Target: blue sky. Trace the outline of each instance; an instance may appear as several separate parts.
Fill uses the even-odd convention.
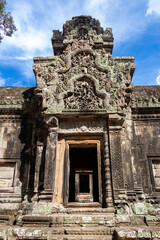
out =
[[[132,80],[135,85],[160,85],[160,0],[88,0],[75,0],[70,1],[64,0],[7,0],[7,10],[11,12],[14,18],[16,27],[18,29],[11,38],[5,37],[0,45],[0,86],[36,86],[36,81],[32,69],[33,57],[42,56],[49,56],[53,55],[53,52],[51,44],[52,30],[57,29],[62,30],[62,25],[74,16],[83,15],[90,15],[95,18],[99,19],[103,28],[110,27],[112,28],[114,37],[114,45],[113,56],[134,56],[135,58],[136,70]]]

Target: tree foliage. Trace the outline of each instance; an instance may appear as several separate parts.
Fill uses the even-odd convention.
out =
[[[12,17],[10,12],[6,12],[6,10],[5,5],[7,4],[6,0],[0,0],[0,43],[3,38],[3,35],[10,36],[12,36],[13,32],[17,30],[14,24],[13,17]]]

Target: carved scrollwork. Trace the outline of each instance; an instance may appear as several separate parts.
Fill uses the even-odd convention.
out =
[[[84,78],[82,81],[79,81],[75,82],[74,87],[74,92],[70,94],[64,98],[65,109],[73,109],[88,110],[86,109],[94,110],[99,109],[104,107],[103,100],[103,99],[99,97],[95,94],[94,87],[87,81],[88,80]]]
[[[50,128],[57,128],[58,126],[58,119],[55,117],[47,117],[45,118],[46,122],[45,120],[46,125]]]
[[[89,53],[87,53],[87,50],[86,52],[82,52],[82,53],[74,55],[72,58],[72,66],[75,67],[73,66],[86,67],[90,67],[88,66],[93,65],[94,57],[94,56]]]
[[[65,119],[64,119],[60,121],[59,128],[59,132],[62,133],[73,133],[78,132],[76,133],[85,132],[93,132],[98,133],[96,132],[101,132],[101,133],[106,130],[107,127],[106,122],[105,120],[99,119],[98,121],[96,120],[88,121],[85,119],[80,120],[78,121],[75,119],[69,119],[68,121]]]
[[[111,134],[110,138],[111,148],[111,161],[112,169],[113,183],[114,189],[123,189],[124,185],[123,172],[122,166],[121,153],[121,144],[120,137],[119,135],[115,133],[116,134]]]
[[[58,31],[54,32],[53,38],[57,41],[61,41],[63,35],[63,49],[62,54],[47,58],[35,59],[34,70],[37,80],[37,88],[42,90],[37,93],[37,97],[42,103],[42,109],[48,114],[61,113],[67,109],[77,110],[80,109],[82,110],[91,109],[95,110],[103,108],[110,112],[123,111],[129,105],[131,96],[131,80],[134,70],[134,58],[130,57],[121,58],[119,57],[112,57],[111,52],[107,53],[107,49],[111,49],[110,45],[113,40],[112,31],[109,27],[104,31],[100,26],[99,22],[96,20],[86,16],[79,16],[81,17],[76,17],[69,21],[64,25],[63,34]],[[91,81],[79,81],[82,77],[87,77]]]

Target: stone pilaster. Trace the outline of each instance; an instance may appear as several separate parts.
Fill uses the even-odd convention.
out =
[[[47,140],[45,160],[44,179],[44,189],[42,198],[45,200],[52,200],[53,192],[54,181],[55,171],[56,153],[56,149],[58,133],[58,122],[57,118],[53,117],[51,117],[46,119],[46,123],[48,128],[48,135]]]
[[[40,167],[42,159],[43,145],[43,143],[38,141],[37,143],[36,150],[36,158],[35,169],[34,184],[34,191],[35,195],[34,197],[34,201],[37,201],[38,199],[38,191],[39,183]]]
[[[119,194],[124,193],[124,183],[123,168],[122,161],[121,144],[121,140],[120,133],[122,126],[123,121],[122,120],[117,114],[114,114],[109,116],[109,133],[110,151],[111,163],[112,179],[114,198],[114,200],[115,202]]]

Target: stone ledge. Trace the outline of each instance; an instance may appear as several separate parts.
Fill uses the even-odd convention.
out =
[[[125,240],[129,239],[127,240],[134,239],[132,240],[137,239],[160,239],[160,229],[158,228],[152,228],[154,229],[148,228],[150,229],[146,228],[118,228],[120,229],[116,229],[114,233],[114,238],[112,239],[117,240]]]
[[[36,225],[40,226],[38,225],[43,226],[47,226],[49,227],[51,223],[52,218],[51,217],[41,216],[24,216],[22,220],[22,225],[31,226],[38,226]]]
[[[23,228],[13,227],[3,227],[1,228],[0,229],[0,239],[3,240],[15,240],[20,239],[27,240],[31,239],[31,240],[35,239],[40,240],[75,240],[75,236],[76,236],[76,240],[110,240],[108,239],[120,240],[149,239],[156,240],[160,239],[160,232],[159,228],[154,228],[150,229],[146,228],[122,228],[116,229],[112,228],[102,228],[102,230],[105,229],[105,231],[101,231],[100,227],[98,232],[94,228],[90,229],[86,228],[86,232],[84,227],[83,230],[79,228],[75,229],[76,228],[65,228],[67,229],[61,228],[54,229],[52,228],[28,228],[21,227]]]

